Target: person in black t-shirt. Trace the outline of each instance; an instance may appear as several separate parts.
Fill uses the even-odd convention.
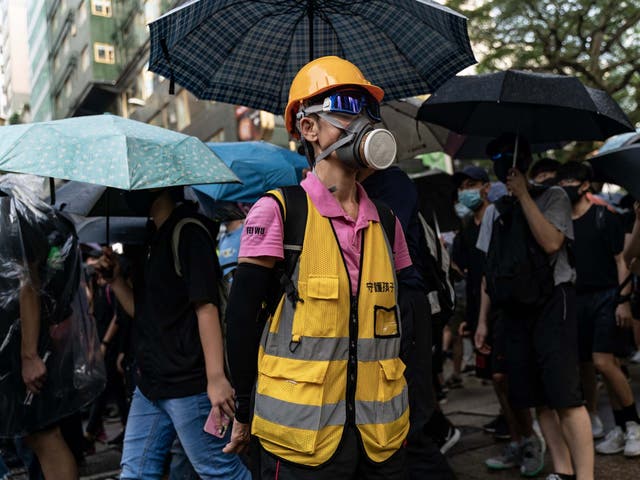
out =
[[[139,373],[126,427],[122,458],[122,479],[159,478],[163,473],[165,457],[177,435],[197,474],[204,479],[223,478],[247,480],[251,476],[237,455],[224,455],[221,450],[229,440],[230,430],[224,416],[234,418],[234,392],[224,372],[223,342],[218,309],[219,300],[218,286],[221,273],[214,247],[215,234],[207,226],[208,220],[197,215],[195,206],[186,202],[179,204],[182,188],[127,193],[127,203],[139,215],[150,215],[157,229],[149,243],[141,279],[131,288],[122,275],[117,258],[110,249],[106,249],[96,270],[110,285],[124,311],[132,317],[136,338],[136,363]],[[209,434],[203,430],[210,412],[217,435]]]
[[[587,364],[591,362],[603,376],[609,388],[616,426],[607,436],[605,440],[595,446],[597,453],[608,454],[624,452],[625,456],[640,456],[640,423],[632,391],[616,359],[616,355],[621,356],[625,341],[625,329],[631,327],[632,317],[629,301],[619,302],[619,287],[629,274],[623,258],[624,231],[620,218],[605,207],[592,204],[586,194],[591,188],[591,170],[588,165],[577,162],[568,162],[559,169],[557,178],[560,186],[564,188],[572,203],[575,240],[574,248],[576,273],[577,307],[580,358],[582,365],[583,386],[592,415],[594,435],[599,427],[595,412],[595,377],[593,371],[589,372]]]

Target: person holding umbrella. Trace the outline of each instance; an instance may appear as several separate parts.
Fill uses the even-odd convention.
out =
[[[487,153],[494,162],[494,171],[511,193],[488,208],[481,226],[477,247],[486,253],[484,303],[503,308],[509,396],[514,408],[526,409],[536,407],[540,424],[552,457],[556,473],[550,479],[576,478],[580,480],[592,480],[594,473],[593,442],[589,417],[580,388],[575,305],[575,272],[569,261],[567,242],[573,239],[570,201],[559,187],[536,188],[526,181],[525,174],[532,160],[529,145],[525,137],[506,132],[488,144]],[[486,351],[487,323],[481,315],[475,336],[475,345],[481,351]]]
[[[139,216],[148,216],[153,220],[155,231],[149,244],[144,264],[142,281],[131,288],[122,275],[117,256],[109,249],[105,249],[96,270],[110,285],[122,308],[132,318],[137,340],[136,360],[139,372],[126,427],[121,464],[121,479],[161,478],[165,459],[177,435],[198,476],[204,479],[250,479],[250,474],[237,456],[222,455],[222,449],[228,438],[226,417],[233,418],[233,390],[225,375],[222,336],[218,310],[220,269],[215,252],[214,233],[207,226],[207,220],[197,214],[194,205],[187,202],[182,203],[182,187],[127,192],[125,197],[131,209]],[[203,430],[210,414],[213,419],[215,434],[210,434]]]
[[[235,422],[227,452],[241,451],[249,442],[251,392],[258,374],[251,432],[259,441],[256,457],[260,478],[299,479],[373,478],[396,479],[405,478],[405,455],[403,444],[409,429],[407,386],[403,375],[405,366],[400,359],[400,329],[396,273],[412,265],[400,223],[387,208],[378,208],[355,179],[359,170],[369,167],[380,169],[390,166],[395,156],[395,140],[388,131],[374,128],[384,91],[368,81],[354,64],[337,57],[320,57],[301,68],[291,84],[285,122],[290,133],[303,140],[308,159],[315,166],[296,191],[307,215],[306,229],[293,275],[275,276],[277,266],[291,248],[284,244],[284,232],[295,223],[294,202],[288,203],[281,190],[259,200],[246,218],[239,257],[227,311],[227,340],[229,364],[237,398]],[[259,347],[254,334],[256,320],[272,284],[283,284],[287,293],[277,292],[279,306],[267,321]]]

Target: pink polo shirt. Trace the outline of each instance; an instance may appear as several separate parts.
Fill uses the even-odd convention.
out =
[[[380,222],[376,208],[361,185],[357,184],[359,202],[358,217],[354,220],[344,211],[337,200],[313,173],[309,173],[301,185],[321,215],[330,219],[335,230],[347,267],[353,292],[357,291],[361,252],[361,230],[367,228],[370,221]],[[263,196],[252,208],[247,216],[242,235],[239,257],[252,257],[267,256],[284,259],[283,238],[283,224],[279,206],[273,198]],[[403,232],[399,222],[396,218],[394,253],[395,266],[397,271],[410,266],[411,261]]]

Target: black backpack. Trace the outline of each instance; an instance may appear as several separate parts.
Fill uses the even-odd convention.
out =
[[[538,306],[544,303],[552,294],[554,287],[553,267],[547,254],[534,238],[520,203],[507,195],[495,202],[495,207],[500,215],[494,222],[490,244],[486,259],[485,270],[487,292],[492,302],[492,306],[500,306],[516,304],[532,306]]]

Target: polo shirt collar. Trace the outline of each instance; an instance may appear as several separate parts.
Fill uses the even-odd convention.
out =
[[[310,198],[315,207],[322,216],[329,218],[340,218],[353,224],[354,220],[350,218],[333,195],[314,173],[311,171],[301,183],[301,185]],[[367,228],[369,221],[380,222],[379,216],[375,206],[360,183],[356,182],[357,193],[359,201],[358,216],[355,223],[356,228]]]

